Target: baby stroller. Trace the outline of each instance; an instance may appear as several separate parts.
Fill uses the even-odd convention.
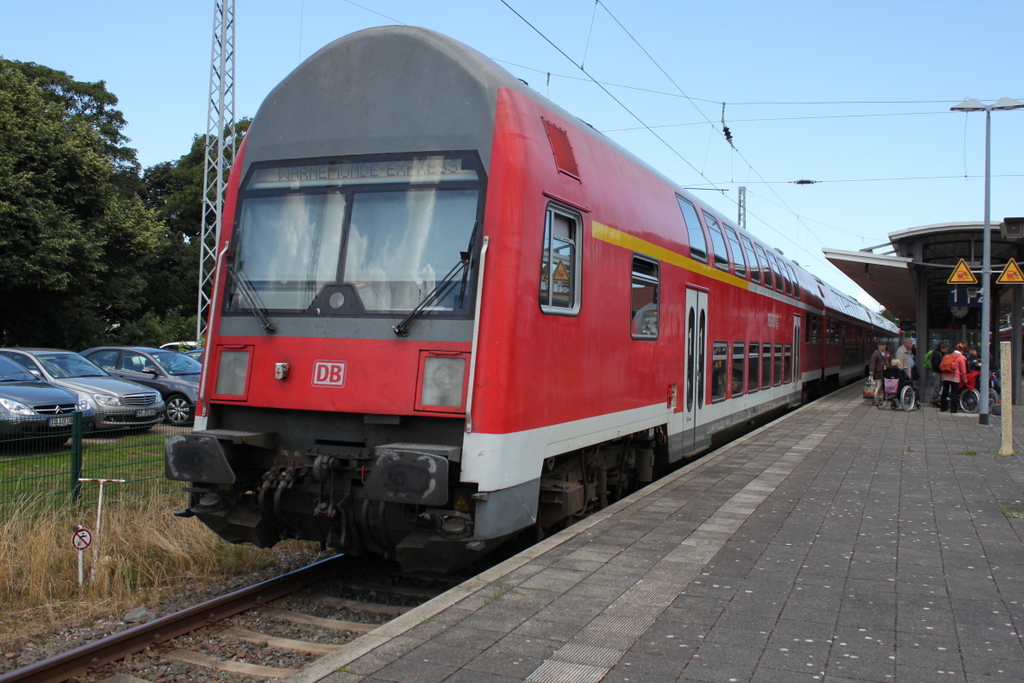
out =
[[[890,366],[885,369],[882,374],[883,379],[881,399],[876,402],[876,406],[881,410],[887,407],[894,409],[900,408],[908,412],[914,410],[917,402],[916,393],[911,380],[902,369]]]

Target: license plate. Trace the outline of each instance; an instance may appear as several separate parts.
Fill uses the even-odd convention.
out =
[[[64,416],[62,417],[56,417],[48,419],[48,426],[53,427],[61,427],[68,426],[72,425],[72,416]]]
[[[156,415],[156,409],[142,409],[135,412],[135,417],[151,417]]]

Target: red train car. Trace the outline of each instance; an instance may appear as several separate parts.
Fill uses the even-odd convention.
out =
[[[396,558],[406,569],[454,570],[525,530],[555,528],[651,480],[656,472],[838,384],[862,376],[872,337],[893,335],[893,326],[832,289],[468,47],[428,30],[388,26],[352,34],[318,51],[283,81],[261,105],[233,167],[219,243],[215,288],[195,433],[167,440],[166,476],[190,483],[189,510],[226,539],[268,546],[283,538],[304,538],[351,552],[373,552]]]

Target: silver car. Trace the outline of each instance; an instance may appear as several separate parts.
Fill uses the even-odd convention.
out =
[[[129,381],[114,377],[78,353],[63,350],[40,348],[0,348],[0,355],[16,362],[38,378],[69,389],[84,397],[93,408],[95,413],[94,424],[86,425],[86,429],[92,427],[97,430],[120,429],[146,430],[164,420],[165,404],[159,392],[151,388]]]

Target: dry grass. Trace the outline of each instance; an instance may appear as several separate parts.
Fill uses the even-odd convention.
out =
[[[8,652],[27,640],[45,638],[45,634],[61,628],[89,623],[143,604],[153,605],[164,596],[274,564],[274,551],[231,545],[221,540],[195,519],[177,519],[170,514],[174,507],[167,498],[158,496],[136,501],[103,506],[102,534],[94,538],[94,546],[85,551],[85,585],[78,587],[78,552],[71,547],[73,525],[80,524],[94,530],[96,508],[64,509],[41,514],[5,505],[1,513],[8,518],[0,522],[0,652]]]

